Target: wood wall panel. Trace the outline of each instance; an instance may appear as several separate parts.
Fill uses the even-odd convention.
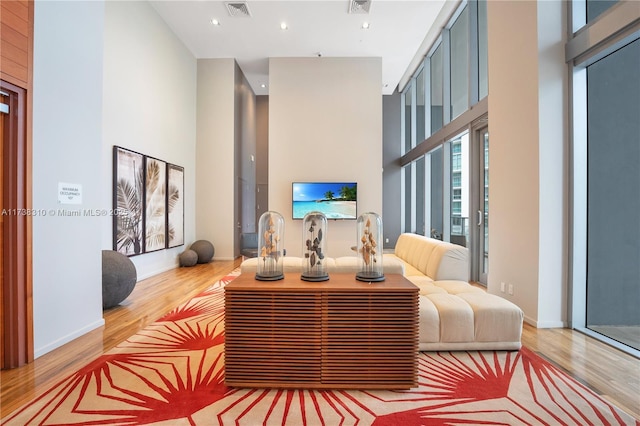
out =
[[[25,70],[27,69],[28,61],[28,51],[22,50],[18,47],[10,43],[3,38],[0,42],[1,47],[0,48],[2,52],[2,56],[24,66]]]
[[[30,79],[33,38],[33,2],[10,0],[2,0],[0,4],[0,38],[2,42],[0,49],[0,78],[25,89],[30,89]]]
[[[20,87],[25,83],[28,78],[28,69],[20,65],[9,59],[0,56],[0,61],[2,65],[2,71],[0,79],[10,82]]]
[[[28,22],[29,18],[28,6],[28,2],[24,1],[8,0],[4,0],[1,2],[4,9],[10,12],[16,16],[23,21]]]
[[[14,45],[15,46],[28,46],[28,36],[21,33],[5,23],[1,21],[0,26],[0,33],[2,36],[2,41],[5,42],[5,41]]]
[[[0,50],[2,54],[3,72],[6,72],[21,80],[26,82],[28,79],[28,52],[20,50],[20,49],[2,39],[0,43]]]

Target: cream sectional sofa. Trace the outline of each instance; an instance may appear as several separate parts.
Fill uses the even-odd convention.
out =
[[[402,274],[419,288],[419,351],[442,350],[518,350],[521,346],[521,335],[524,314],[519,307],[507,300],[469,284],[469,251],[464,247],[419,235],[406,233],[399,236],[393,253],[383,254],[384,274]],[[355,256],[337,258],[324,258],[325,267],[329,275],[333,273],[357,273],[358,262]],[[302,258],[288,256],[283,259],[284,274],[302,273]],[[258,258],[250,258],[241,263],[241,272],[255,274]]]
[[[398,260],[404,263],[405,276],[419,288],[419,350],[518,350],[521,346],[521,334],[524,315],[521,309],[511,302],[496,295],[488,294],[485,290],[469,284],[469,261],[468,250],[464,247],[419,235],[406,233],[398,238],[393,254],[385,254],[385,261]]]

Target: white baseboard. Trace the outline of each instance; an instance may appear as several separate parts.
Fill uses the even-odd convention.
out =
[[[151,271],[144,274],[138,275],[137,282],[154,276],[173,269],[180,268],[179,262],[177,262],[172,265],[168,265],[162,268]],[[237,259],[234,257],[214,257],[212,261],[213,262],[217,260],[223,260],[227,261]]]
[[[569,325],[563,321],[537,321],[525,315],[524,322],[533,326],[536,328],[565,328]]]
[[[34,349],[34,358],[37,358],[67,343],[91,331],[100,327],[104,326],[105,322],[103,318],[99,320],[94,322],[63,337],[40,348]]]
[[[137,275],[137,280],[138,282],[145,279],[149,278],[164,272],[175,269],[180,267],[181,266],[177,263],[173,265],[167,265],[166,267],[151,271],[146,273],[142,275]]]

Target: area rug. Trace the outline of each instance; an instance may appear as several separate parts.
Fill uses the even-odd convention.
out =
[[[380,426],[445,425],[531,425],[640,424],[629,415],[608,403],[588,388],[526,348],[516,351],[426,352],[419,354],[419,387],[404,391],[381,391],[238,389],[226,387],[224,383],[224,285],[236,277],[236,273],[226,277],[187,303],[177,308],[84,368],[62,381],[2,421],[7,425],[278,425],[376,425]]]

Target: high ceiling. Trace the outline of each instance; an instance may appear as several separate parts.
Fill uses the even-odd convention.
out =
[[[190,0],[150,0],[151,4],[177,36],[197,58],[235,58],[257,96],[268,94],[268,57],[382,57],[382,94],[392,93],[409,67],[423,56],[424,43],[430,28],[444,21],[443,15],[451,6],[451,0],[326,0],[322,1],[304,0],[273,1],[269,0],[226,1]],[[227,3],[233,3],[231,10],[237,15],[232,17]],[[250,16],[237,16],[240,12],[248,12]],[[368,30],[361,27],[365,22],[369,24]],[[288,29],[281,29],[281,23],[286,23]],[[219,25],[212,24],[213,19],[218,20]]]

